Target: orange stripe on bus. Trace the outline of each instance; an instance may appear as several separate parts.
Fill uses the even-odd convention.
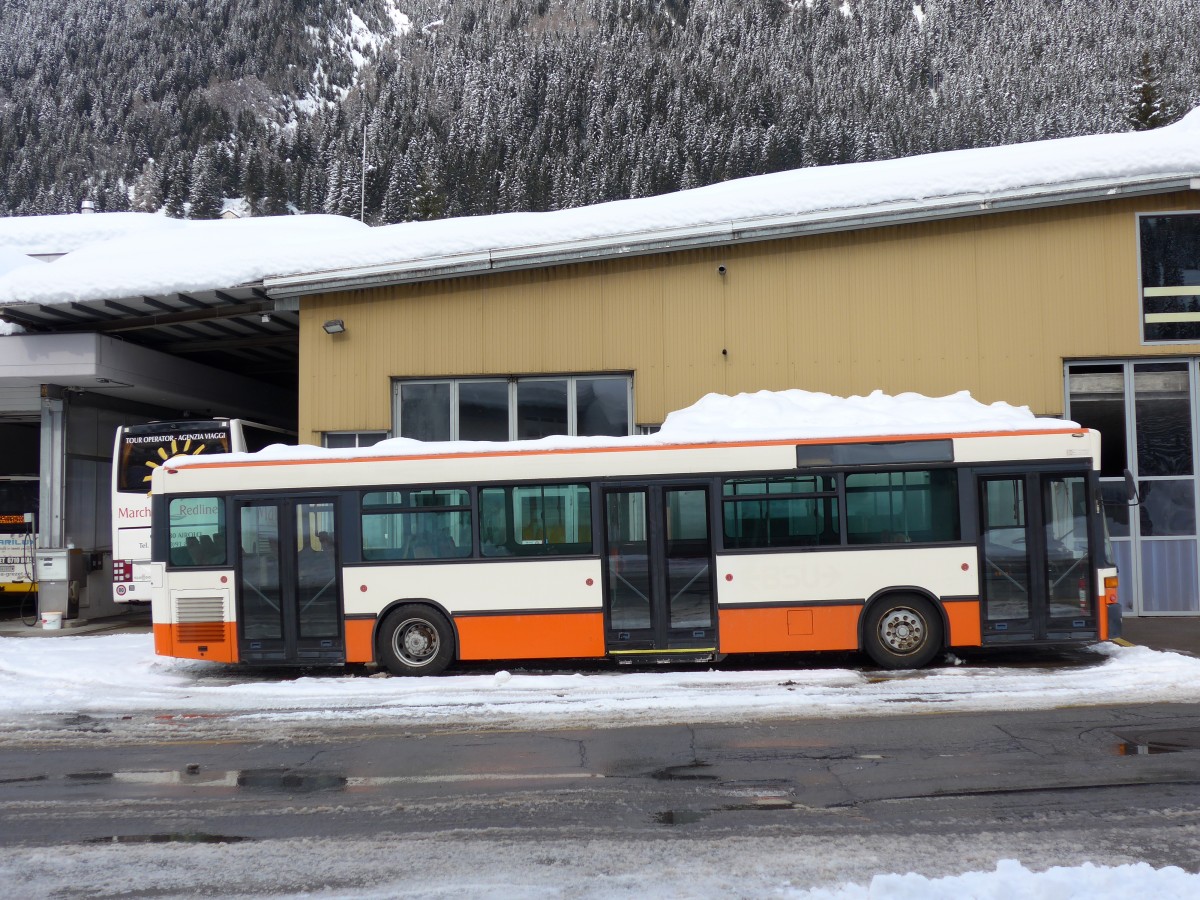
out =
[[[725,653],[858,650],[858,624],[862,606],[847,606],[772,607],[747,609],[723,608],[719,610],[720,652]]]
[[[346,663],[367,663],[375,661],[373,637],[376,619],[345,619],[345,645]]]
[[[559,613],[461,617],[455,619],[458,635],[458,657],[464,660],[581,658],[605,656],[603,614],[597,611],[593,613]]]
[[[799,445],[848,444],[910,441],[927,441],[966,438],[1077,434],[1085,433],[1080,429],[1035,429],[997,432],[986,431],[980,432],[903,435],[882,435],[705,443],[590,447],[496,451],[467,451],[437,454],[304,459],[260,460],[225,462],[198,462],[179,467],[181,469],[193,469],[330,464],[513,457],[677,450],[716,449]]]
[[[238,662],[236,622],[204,622],[199,623],[165,624],[155,623],[153,627],[156,654],[229,663]]]
[[[947,645],[961,647],[974,647],[982,645],[981,616],[980,604],[978,600],[952,601],[942,603],[949,627]]]

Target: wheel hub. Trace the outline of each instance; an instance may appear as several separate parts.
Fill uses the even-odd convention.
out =
[[[909,654],[920,648],[925,641],[925,625],[923,620],[913,609],[900,608],[889,611],[880,621],[879,633],[882,643],[891,651],[898,654]]]
[[[414,623],[401,630],[398,654],[411,662],[418,662],[426,660],[437,651],[437,636],[432,629],[422,623]]]

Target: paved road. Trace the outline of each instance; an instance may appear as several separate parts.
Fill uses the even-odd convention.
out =
[[[140,840],[211,836],[250,840],[440,834],[465,827],[507,838],[636,838],[672,832],[697,837],[724,835],[854,834],[868,846],[873,837],[919,832],[928,835],[1059,833],[1092,848],[1119,848],[1124,855],[1162,865],[1197,859],[1200,818],[1200,705],[1086,708],[1003,714],[930,714],[892,718],[645,727],[587,731],[432,731],[337,727],[269,740],[233,740],[196,720],[156,744],[94,739],[105,723],[76,719],[71,740],[12,742],[0,749],[0,847],[61,845],[108,839]]]

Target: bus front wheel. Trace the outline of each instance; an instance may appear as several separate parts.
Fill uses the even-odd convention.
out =
[[[454,658],[454,639],[451,627],[445,616],[431,608],[423,606],[405,606],[388,613],[379,630],[379,660],[393,675],[434,675],[443,671]]]
[[[941,620],[933,604],[923,598],[912,596],[884,597],[873,605],[868,612],[864,626],[864,649],[873,661],[881,667],[895,669],[919,668],[928,664],[942,650],[943,632]]]

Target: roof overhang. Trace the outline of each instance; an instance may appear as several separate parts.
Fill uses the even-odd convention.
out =
[[[133,341],[174,356],[184,356],[223,368],[269,379],[278,371],[295,371],[298,352],[298,314],[293,310],[283,309],[255,283],[222,289],[61,303],[9,303],[0,305],[0,318],[20,325],[32,334],[101,334]]]
[[[391,285],[418,283],[484,274],[781,239],[807,235],[923,222],[1062,205],[1200,189],[1200,177],[1186,172],[1173,175],[1038,186],[994,194],[969,194],[898,202],[862,208],[813,211],[787,216],[720,222],[676,229],[620,233],[587,240],[508,248],[383,264],[264,278],[263,287],[269,297],[278,299]]]
[[[289,421],[296,400],[292,391],[96,333],[67,334],[19,334],[0,337],[0,391],[36,387],[46,384],[164,408],[190,409],[197,413],[218,409],[222,415],[245,416],[271,424]]]

